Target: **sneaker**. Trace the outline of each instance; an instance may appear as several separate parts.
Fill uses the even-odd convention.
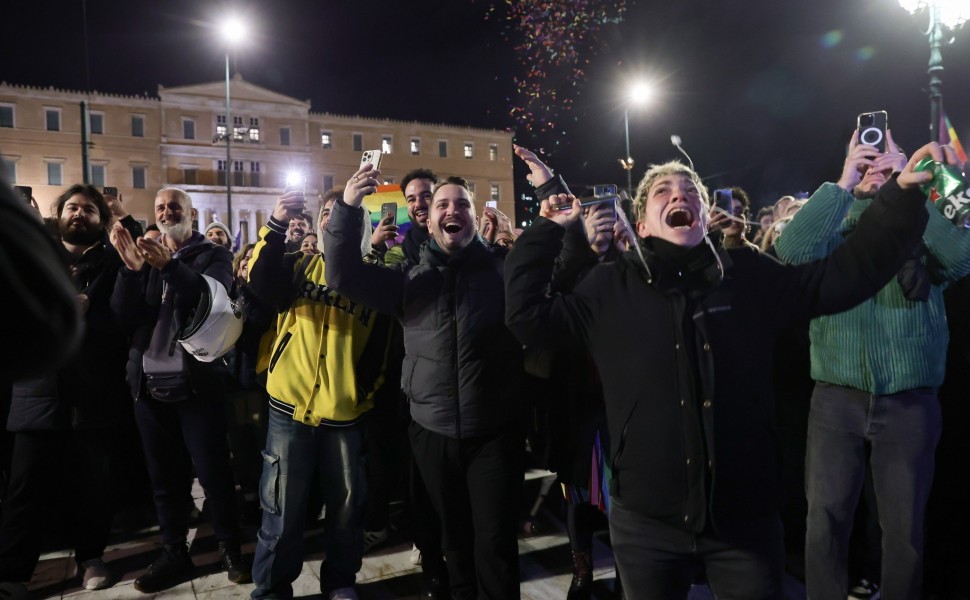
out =
[[[880,597],[879,586],[873,582],[871,582],[864,578],[857,581],[850,586],[848,596],[849,600],[878,600]]]
[[[357,600],[358,598],[354,588],[352,587],[345,587],[341,588],[338,588],[329,592],[328,600]]]
[[[363,538],[364,541],[363,546],[363,554],[367,554],[372,549],[376,546],[384,542],[388,539],[388,531],[386,528],[378,531],[364,531]]]
[[[422,555],[415,543],[412,547],[410,554],[410,560],[411,564],[416,566],[421,565],[422,561]]]
[[[76,565],[76,573],[83,573],[82,580],[82,585],[84,589],[91,590],[100,590],[108,588],[113,584],[113,578],[110,571],[101,558],[95,558]]]
[[[0,600],[26,600],[28,596],[27,586],[22,583],[16,582],[0,582]]]
[[[236,583],[248,583],[252,581],[251,571],[252,567],[251,562],[242,555],[239,542],[219,542],[219,549],[222,567],[226,570],[229,581]]]
[[[147,572],[135,580],[133,588],[144,593],[152,593],[167,589],[192,578],[194,566],[189,556],[187,547],[185,543],[170,545],[163,545],[161,553],[149,567]]]

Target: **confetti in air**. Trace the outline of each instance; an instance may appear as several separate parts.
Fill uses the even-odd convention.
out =
[[[625,0],[604,1],[590,0],[505,0],[501,11],[493,3],[485,17],[506,22],[502,35],[514,45],[521,71],[513,80],[516,88],[516,97],[509,99],[509,113],[519,126],[532,133],[565,135],[563,124],[572,108],[577,94],[577,83],[585,78],[584,68],[589,62],[588,53],[594,51],[598,33],[607,25],[619,23],[627,9]]]

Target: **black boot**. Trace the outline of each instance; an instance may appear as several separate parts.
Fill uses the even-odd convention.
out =
[[[252,566],[249,560],[243,557],[240,547],[239,542],[219,542],[219,549],[222,567],[227,571],[229,581],[236,583],[248,583],[252,581],[251,571]]]
[[[194,570],[194,565],[189,557],[187,545],[183,543],[162,546],[162,552],[150,565],[147,572],[135,580],[133,588],[144,593],[152,593],[167,589],[192,578]]]
[[[582,552],[572,551],[573,567],[573,575],[570,586],[567,592],[566,600],[589,600],[591,596],[593,577],[591,551]]]

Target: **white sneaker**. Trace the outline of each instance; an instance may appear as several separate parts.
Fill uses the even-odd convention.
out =
[[[389,535],[387,528],[377,531],[364,531],[363,538],[363,554],[367,554],[371,549],[387,540]]]
[[[415,543],[412,547],[410,555],[410,560],[411,564],[416,566],[422,564],[422,558],[421,551],[417,547]]]
[[[354,587],[345,587],[336,589],[330,592],[328,596],[328,600],[358,600]]]
[[[88,590],[99,590],[109,588],[113,583],[112,574],[101,558],[96,558],[84,562],[78,566],[78,570],[83,570],[82,586]]]

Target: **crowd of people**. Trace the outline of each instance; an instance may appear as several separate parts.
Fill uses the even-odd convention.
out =
[[[961,495],[934,489],[935,459],[952,371],[966,372],[965,345],[947,359],[948,327],[944,289],[961,293],[970,267],[970,232],[951,223],[926,196],[934,175],[915,167],[922,158],[956,165],[953,149],[929,143],[907,158],[888,137],[885,150],[861,143],[854,133],[842,173],[804,200],[786,196],[755,214],[745,190],[731,187],[727,206],[713,206],[700,175],[679,161],[650,166],[640,181],[628,212],[618,198],[587,204],[531,150],[514,147],[541,202],[541,216],[523,232],[493,206],[480,210],[466,180],[416,168],[400,184],[411,226],[402,237],[391,218],[373,227],[362,200],[381,184],[381,171],[366,163],[341,188],[324,194],[315,220],[303,191],[284,191],[255,242],[232,252],[232,231],[216,221],[199,232],[191,196],[177,187],[158,190],[147,232],[127,212],[122,198],[79,183],[59,195],[45,224],[3,188],[3,210],[28,223],[37,254],[31,266],[45,281],[9,270],[19,251],[5,246],[0,267],[9,272],[19,309],[61,349],[12,360],[5,373],[3,500],[0,504],[0,598],[23,598],[41,552],[40,525],[62,514],[84,589],[105,589],[117,581],[103,554],[122,493],[118,473],[142,473],[160,530],[161,548],[133,587],[154,594],[194,577],[187,536],[193,519],[191,485],[198,477],[222,566],[232,583],[254,582],[253,598],[290,598],[303,564],[306,525],[324,510],[325,555],[320,574],[321,592],[331,600],[356,599],[355,579],[365,553],[389,538],[389,502],[397,487],[405,487],[424,598],[520,598],[518,544],[526,456],[558,474],[573,569],[567,600],[591,599],[593,534],[605,514],[617,569],[616,597],[682,599],[700,579],[720,598],[782,598],[784,572],[804,578],[809,599],[882,598],[899,600],[960,593],[955,555],[924,584],[924,536],[942,557],[955,524],[925,518],[930,501],[963,526]],[[203,362],[178,343],[184,330],[198,321],[213,285],[223,287],[245,316],[241,336],[225,357]],[[240,550],[247,508],[258,521],[255,557]],[[937,473],[936,486],[954,475],[960,461],[951,454]],[[952,383],[951,403],[963,403]]]

